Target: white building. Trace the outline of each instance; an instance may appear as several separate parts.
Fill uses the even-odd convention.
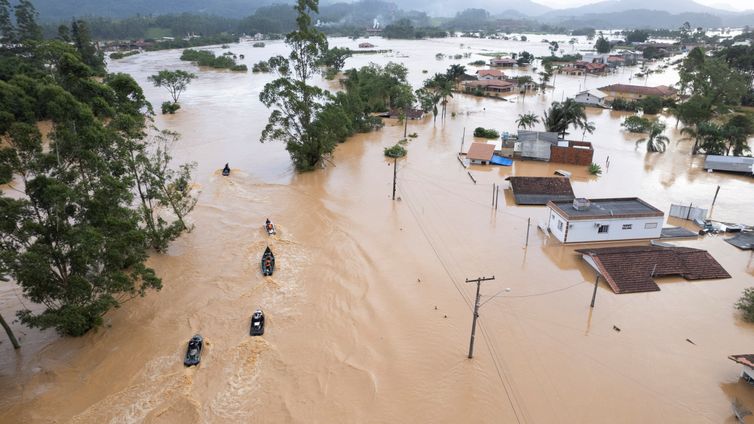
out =
[[[602,107],[606,107],[606,101],[607,95],[601,91],[592,89],[580,92],[574,98],[576,102],[582,104],[592,106]]]
[[[576,199],[572,202],[566,201],[551,201],[547,204],[549,211],[547,228],[561,243],[570,243],[660,238],[665,213],[637,198],[614,198],[612,199]]]

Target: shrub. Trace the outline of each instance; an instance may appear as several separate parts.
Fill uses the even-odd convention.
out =
[[[259,48],[265,47],[265,43],[261,42],[256,42],[254,43],[253,43],[252,47]]]
[[[138,54],[139,54],[139,50],[131,50],[133,51],[123,52],[114,52],[109,55],[110,59],[116,60],[131,56]]]
[[[651,121],[645,118],[635,115],[627,117],[621,125],[630,132],[635,133],[642,133],[647,132],[651,125]]]
[[[482,127],[477,127],[474,131],[474,136],[476,137],[480,137],[490,139],[495,139],[499,138],[499,132],[493,129],[486,129]]]
[[[474,66],[484,66],[486,65],[486,61],[482,60],[475,60],[477,61],[470,62],[469,65]]]
[[[744,320],[750,322],[754,322],[754,288],[746,288],[743,293],[741,297],[735,305],[735,308],[742,311]]]
[[[591,163],[588,168],[589,173],[592,175],[600,175],[602,172],[601,166],[595,163]]]
[[[161,108],[162,114],[173,114],[178,110],[180,109],[180,104],[167,101],[162,103]]]
[[[417,138],[418,136],[419,135],[415,132],[410,134],[407,136],[410,138]]]
[[[252,72],[257,73],[262,72],[266,73],[271,71],[270,67],[268,63],[268,62],[263,60],[253,65],[252,70]]]
[[[402,157],[406,155],[407,151],[404,147],[399,144],[396,144],[392,146],[384,149],[384,154],[389,157],[396,158]]]
[[[245,64],[240,64],[242,65],[235,65],[229,69],[231,69],[231,71],[241,72],[245,72],[249,70]]]
[[[645,114],[649,114],[653,115],[658,113],[662,111],[663,106],[663,102],[661,98],[656,96],[648,96],[638,101],[638,106]]]
[[[635,112],[638,110],[638,106],[637,102],[633,101],[628,101],[621,98],[617,98],[613,100],[611,105],[612,109],[618,111],[630,111]]]

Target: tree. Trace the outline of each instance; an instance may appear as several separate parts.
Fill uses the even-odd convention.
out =
[[[396,86],[392,95],[392,99],[395,105],[402,110],[401,117],[404,122],[404,133],[403,137],[407,138],[407,127],[410,111],[413,107],[416,98],[410,87],[402,85],[400,86]]]
[[[550,41],[548,47],[549,51],[550,49],[551,56],[554,56],[555,52],[559,49],[559,45],[557,41]]]
[[[568,128],[573,125],[574,127],[583,129],[587,126],[586,115],[584,110],[584,106],[578,103],[573,99],[568,99],[563,102],[553,102],[549,110],[544,115],[544,124],[547,131],[559,133],[561,138],[565,138]]]
[[[96,72],[102,74],[105,70],[104,58],[101,52],[98,52],[93,42],[86,22],[82,20],[73,20],[71,24],[71,31],[70,38],[80,55],[82,61]]]
[[[189,83],[196,78],[196,74],[181,70],[169,71],[171,70],[161,70],[157,74],[149,76],[148,80],[152,82],[155,87],[164,87],[169,93],[172,99],[174,105],[177,105],[181,94],[185,91]]]
[[[589,122],[585,122],[582,128],[583,129],[582,136],[582,142],[585,138],[585,134],[587,133],[592,134],[596,130],[596,126],[594,122],[592,121],[587,121]]]
[[[636,145],[646,142],[648,152],[664,152],[669,141],[668,137],[662,134],[666,128],[665,124],[658,122],[652,122],[648,129],[649,137],[637,140]]]
[[[597,40],[594,46],[598,53],[604,54],[605,53],[609,53],[611,49],[611,46],[608,40],[602,35],[600,35],[600,36]]]
[[[643,98],[638,101],[638,106],[644,114],[654,115],[662,111],[663,106],[663,102],[661,98],[657,96],[649,96],[644,98]]]
[[[16,26],[17,39],[20,41],[41,41],[43,37],[41,28],[36,21],[38,14],[32,3],[28,0],[20,0],[19,3],[15,6]]]
[[[631,43],[642,43],[646,41],[649,37],[648,31],[636,29],[638,30],[629,31],[626,35],[626,42]]]
[[[267,107],[273,109],[260,141],[280,140],[284,141],[297,169],[302,170],[309,170],[314,168],[325,154],[329,154],[335,148],[335,141],[324,140],[315,133],[314,121],[328,98],[326,91],[307,84],[319,71],[317,64],[328,47],[325,36],[311,25],[310,13],[318,13],[318,0],[298,0],[293,8],[297,11],[296,30],[287,34],[285,41],[291,50],[288,58],[277,56],[269,59],[270,67],[278,73],[279,78],[266,84],[260,96],[260,101]]]
[[[466,75],[466,67],[462,65],[458,64],[453,64],[449,66],[446,72],[447,78],[454,83],[457,83],[461,76]]]
[[[647,132],[651,125],[651,121],[645,118],[635,115],[631,115],[633,116],[626,117],[624,122],[620,125],[630,132],[635,133],[642,133]]]
[[[529,113],[525,114],[519,114],[517,120],[515,121],[518,127],[525,129],[532,128],[539,122],[539,118],[536,114]]]
[[[735,308],[743,312],[743,316],[744,320],[750,322],[754,322],[754,288],[746,288],[743,293],[741,297],[735,305]]]
[[[532,54],[527,51],[523,51],[519,53],[519,57],[517,58],[517,62],[518,66],[526,66],[530,64],[535,58],[533,54]]]
[[[0,0],[0,46],[10,45],[14,43],[16,37],[15,32],[11,18],[11,8],[9,0]]]
[[[740,156],[750,152],[751,150],[747,140],[754,132],[754,123],[750,116],[739,114],[734,114],[722,127],[722,132],[728,144],[725,150],[725,155],[730,155],[731,153],[735,156]]]
[[[335,48],[329,48],[323,56],[320,62],[322,65],[327,67],[336,71],[342,70],[345,65],[345,61],[352,56],[352,51],[348,48],[333,47]]]
[[[57,34],[58,32],[57,38],[62,41],[67,43],[71,41],[71,35],[69,27],[64,24],[62,24],[58,26]]]

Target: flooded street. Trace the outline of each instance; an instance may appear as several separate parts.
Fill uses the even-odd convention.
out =
[[[573,250],[546,236],[535,226],[547,216],[546,208],[516,206],[508,190],[501,194],[497,211],[490,206],[493,182],[507,188],[506,176],[549,176],[557,169],[570,170],[577,197],[640,197],[667,213],[672,202],[709,208],[718,185],[722,186],[712,215],[715,219],[754,224],[754,179],[705,171],[671,116],[666,117],[670,142],[666,154],[650,154],[619,126],[625,113],[587,108],[597,131],[584,137],[593,143],[603,176],[591,176],[580,166],[516,161],[512,167],[461,167],[456,158],[465,128],[467,149],[475,126],[513,132],[518,114],[530,112],[541,115],[551,102],[587,89],[628,81],[639,68],[626,68],[605,77],[557,76],[548,93],[490,99],[455,94],[448,105],[447,119],[409,121],[408,157],[398,160],[396,202],[391,201],[393,167],[382,151],[403,137],[403,125],[391,119],[381,131],[354,136],[336,149],[332,166],[305,174],[295,173],[282,143],[258,143],[269,113],[257,96],[273,75],[205,70],[179,60],[180,50],[145,53],[110,63],[110,71],[132,74],[155,107],[169,96],[146,80],[160,69],[187,69],[198,75],[181,98],[182,109],[172,116],[156,116],[156,126],[182,134],[173,153],[176,163],[197,161],[198,206],[189,217],[196,230],[179,238],[165,255],[154,255],[149,263],[163,280],[163,290],[131,301],[105,315],[105,325],[80,338],[65,338],[12,324],[23,346],[18,352],[0,336],[0,423],[121,423],[226,422],[297,423],[471,422],[492,423],[733,423],[730,404],[735,398],[754,410],[754,388],[739,381],[740,366],[727,359],[730,354],[751,353],[754,326],[743,322],[733,307],[744,288],[754,285],[753,253],[739,250],[715,236],[674,243],[708,250],[734,278],[689,282],[679,278],[659,278],[660,292],[617,295],[601,282],[594,309],[589,307],[595,274]],[[499,51],[550,54],[541,38],[556,40],[570,54],[569,36],[529,36],[528,42],[455,38],[417,41],[370,39],[377,49],[393,49],[393,54],[357,55],[346,62],[346,68],[393,61],[406,64],[413,87],[451,65],[485,58],[477,53]],[[496,279],[482,284],[482,303],[473,360],[466,359],[475,289],[464,279],[495,275]],[[280,40],[259,49],[245,43],[229,46],[248,66],[286,50]],[[8,319],[25,303],[17,286],[0,284],[0,312]],[[183,368],[182,359],[188,339],[199,332],[206,340],[200,367]],[[256,307],[264,309],[267,321],[264,337],[249,337],[249,318]],[[267,245],[278,258],[275,275],[262,277],[258,261]],[[649,76],[648,85],[673,84],[678,75],[671,69]],[[261,226],[268,217],[278,225],[278,235],[269,238]],[[435,54],[473,53],[470,58],[436,60]],[[333,39],[331,45],[355,48],[359,41]],[[226,161],[233,170],[230,177],[219,176]],[[574,51],[590,46],[582,36]],[[336,89],[338,83],[319,81],[324,88]]]

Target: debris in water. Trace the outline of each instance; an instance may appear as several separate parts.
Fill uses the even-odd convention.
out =
[[[616,332],[620,332],[621,330],[620,328],[614,325],[613,324],[613,328]]]
[[[686,341],[693,345],[696,345],[693,341],[687,338]]]

